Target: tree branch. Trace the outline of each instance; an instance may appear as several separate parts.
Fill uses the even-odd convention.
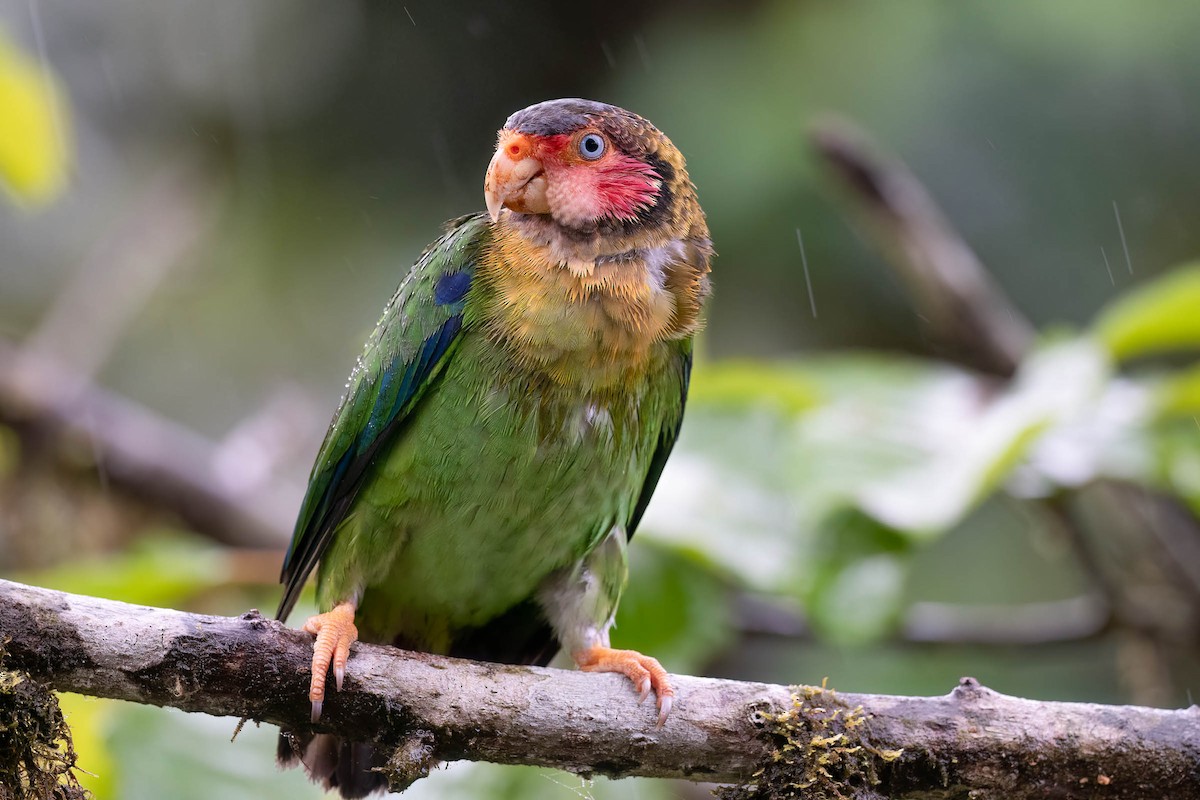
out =
[[[1023,700],[998,694],[967,678],[947,696],[926,698],[834,693],[820,689],[675,676],[678,698],[666,727],[654,728],[650,709],[638,706],[625,678],[567,671],[486,664],[361,644],[354,648],[343,690],[329,698],[319,729],[390,746],[430,740],[435,758],[549,766],[586,774],[665,777],[752,784],[733,791],[737,797],[778,797],[767,781],[819,780],[851,797],[1009,797],[1200,798],[1200,707],[1179,711]],[[60,690],[256,720],[298,729],[309,727],[306,694],[311,637],[250,612],[237,619],[134,606],[0,581],[0,632],[6,640],[6,668],[22,670]]]
[[[1010,377],[1035,336],[1031,324],[1017,311],[973,251],[949,223],[923,185],[901,161],[885,156],[858,127],[846,120],[830,118],[813,127],[809,139],[817,155],[843,186],[876,245],[906,283],[917,307],[935,339],[963,364],[986,373]]]
[[[200,435],[125,398],[89,383],[83,378],[44,359],[37,359],[0,340],[0,419],[79,443],[83,452],[95,453],[107,480],[124,491],[183,518],[188,524],[222,542],[247,546],[284,546],[290,529],[290,521],[299,502],[300,488],[279,482],[257,484],[253,497],[238,492],[238,483],[222,472],[218,449]]]
[[[71,366],[73,373],[81,379],[93,377],[108,359],[129,326],[166,278],[186,262],[186,256],[210,228],[216,212],[210,165],[192,155],[170,160],[144,187],[120,223],[108,229],[57,294],[35,330],[24,339],[21,353],[37,360],[52,359]]]
[[[1092,593],[1062,600],[1014,604],[970,605],[935,602],[915,602],[902,612],[894,637],[895,643],[923,645],[968,645],[976,647],[1029,647],[1091,640],[1101,636],[1110,630],[1114,621],[1112,611],[1102,594]],[[781,600],[747,592],[734,594],[737,630],[744,635],[805,639],[814,637],[803,611]]]

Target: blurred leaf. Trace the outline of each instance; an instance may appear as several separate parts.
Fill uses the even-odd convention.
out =
[[[885,633],[898,612],[909,552],[960,525],[983,501],[1000,490],[1029,495],[1082,485],[1100,476],[1149,480],[1155,461],[1146,432],[1153,406],[1149,388],[1113,374],[1108,353],[1090,338],[1067,338],[1045,343],[1028,356],[1008,386],[933,362],[852,355],[739,370],[755,388],[700,396],[692,406],[675,456],[669,464],[644,524],[649,538],[693,551],[720,574],[728,573],[750,588],[802,597],[822,630],[845,640],[862,641]],[[806,403],[788,401],[795,385],[805,386]],[[772,369],[788,377],[779,379],[766,374]]]
[[[66,109],[55,81],[45,68],[19,49],[0,31],[0,128],[0,183],[4,183],[16,199],[31,203],[46,203],[60,192],[65,181],[69,159],[69,153],[65,129]]]
[[[1196,514],[1200,516],[1200,423],[1194,418],[1168,420],[1156,426],[1153,431],[1153,441],[1155,449],[1157,473],[1154,477],[1159,486],[1175,494],[1185,501]]]
[[[779,534],[796,521],[795,497],[789,496],[784,465],[790,454],[786,447],[771,447],[772,442],[786,441],[786,421],[771,413],[731,414],[688,410],[690,415],[637,536],[663,543],[681,550],[693,549],[712,566],[737,575],[740,580],[752,586],[775,587],[789,578],[788,564],[794,543]],[[752,454],[760,453],[756,464]]]
[[[732,375],[749,376],[757,391],[693,395],[675,456],[669,461],[643,525],[649,537],[695,552],[754,589],[799,595],[806,569],[805,555],[822,520],[837,509],[854,503],[859,487],[921,464],[937,441],[962,434],[980,403],[980,381],[959,369],[913,359],[853,353],[839,356],[732,369]],[[697,368],[697,382],[703,372],[724,370],[723,364]]]
[[[104,700],[71,693],[60,693],[59,698],[60,706],[71,729],[73,743],[78,759],[78,776],[82,785],[97,798],[116,797],[116,784],[114,776],[118,768],[114,762],[108,744],[108,730],[113,710],[120,707],[115,701]]]
[[[20,461],[20,438],[12,428],[4,425],[0,425],[0,479],[4,479],[15,473]]]
[[[1189,265],[1175,270],[1114,302],[1101,312],[1094,325],[1095,332],[1116,358],[1123,359],[1166,351],[1200,348],[1200,265]]]
[[[201,539],[177,534],[146,537],[135,541],[129,549],[118,555],[69,561],[49,570],[15,576],[15,580],[55,589],[138,604],[171,608],[185,607],[188,599],[205,590],[229,583],[230,569],[227,553]]]
[[[1192,416],[1200,414],[1200,366],[1195,366],[1189,369],[1183,370],[1164,379],[1155,388],[1155,397],[1158,413],[1165,416]]]
[[[108,746],[118,769],[111,777],[118,790],[106,796],[127,800],[157,800],[162,797],[177,800],[275,800],[324,797],[324,792],[308,782],[301,769],[281,771],[273,766],[277,728],[248,723],[235,740],[230,741],[236,723],[235,719],[187,713],[174,709],[123,703],[113,703],[108,730]]]
[[[754,405],[768,405],[781,413],[800,413],[818,405],[822,397],[819,386],[794,365],[744,361],[726,361],[696,370],[689,391],[689,402],[715,408],[743,408]]]
[[[809,559],[813,577],[805,598],[811,622],[820,634],[833,640],[851,644],[860,644],[880,638],[892,628],[900,614],[908,556],[913,544],[909,538],[856,509],[846,508],[833,513],[824,521]]]
[[[552,769],[506,766],[484,763],[456,762],[436,771],[429,777],[416,783],[404,793],[405,800],[442,800],[446,798],[470,798],[474,800],[674,800],[677,795],[669,781],[646,779],[609,780],[604,778],[589,779]]]
[[[1095,404],[1105,388],[1109,374],[1107,357],[1088,340],[1070,340],[1045,347],[1026,358],[1009,389],[968,417],[961,429],[932,443],[932,456],[915,468],[864,487],[859,494],[861,507],[889,526],[919,536],[939,535],[965,517],[974,507],[1009,478],[1014,469],[1036,450],[1055,426],[1068,424]],[[1094,452],[1087,454],[1091,460],[1056,458],[1056,451],[1038,453],[1040,470],[1061,482],[1087,480],[1097,472]]]
[[[730,608],[725,583],[697,559],[677,550],[643,541],[631,551],[631,577],[618,610],[616,626],[613,634],[614,646],[639,650],[659,658],[672,672],[694,672],[703,668],[733,637]]]

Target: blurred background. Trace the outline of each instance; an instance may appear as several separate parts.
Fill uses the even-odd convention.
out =
[[[498,127],[512,111],[551,97],[582,96],[622,105],[654,121],[685,153],[720,255],[684,434],[632,551],[633,573],[613,641],[656,654],[673,671],[871,692],[945,694],[966,674],[999,691],[1034,698],[1186,706],[1200,690],[1200,373],[1193,360],[1200,343],[1200,207],[1199,5],[1066,0],[1054,3],[718,2],[388,2],[117,0],[108,3],[0,2],[0,301],[0,577],[131,601],[226,614],[276,607],[278,567],[310,463],[361,344],[394,288],[443,220],[482,209],[481,183]],[[319,790],[273,766],[274,729],[249,727],[231,744],[233,721],[108,701],[64,697],[86,783],[102,798],[317,797]],[[531,769],[456,764],[412,788],[410,797],[705,797],[705,789],[653,781],[602,782]]]

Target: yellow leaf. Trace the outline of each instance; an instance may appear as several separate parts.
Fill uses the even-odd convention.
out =
[[[1175,269],[1118,299],[1105,308],[1096,320],[1094,328],[1100,340],[1118,360],[1159,353],[1200,348],[1200,264],[1188,264]]]
[[[63,692],[59,697],[60,706],[71,730],[73,743],[77,758],[77,775],[81,784],[97,798],[112,797],[116,790],[115,767],[107,744],[107,731],[110,713],[116,705],[115,701],[105,700]]]
[[[46,203],[54,198],[64,187],[69,161],[67,111],[57,84],[52,75],[34,59],[19,49],[0,30],[0,181],[17,201],[32,204]]]
[[[1200,411],[1200,365],[1173,373],[1157,386],[1155,394],[1158,401],[1158,412],[1164,416],[1196,416]]]

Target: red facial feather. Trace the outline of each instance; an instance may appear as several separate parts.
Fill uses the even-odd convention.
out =
[[[572,148],[574,137],[568,134],[537,137],[535,152],[544,165],[553,185],[551,192],[565,207],[558,209],[565,217],[578,220],[608,218],[624,220],[631,219],[640,211],[652,205],[661,188],[661,176],[649,165],[621,152],[610,144],[608,152],[595,162],[581,159]]]
[[[543,160],[560,158],[571,139],[570,134],[560,134],[556,135],[541,137],[531,137],[536,141],[537,153],[538,157]]]
[[[652,205],[661,185],[661,178],[651,165],[617,152],[612,158],[602,158],[596,166],[601,177],[596,188],[602,215],[620,219],[634,218],[639,211]]]

